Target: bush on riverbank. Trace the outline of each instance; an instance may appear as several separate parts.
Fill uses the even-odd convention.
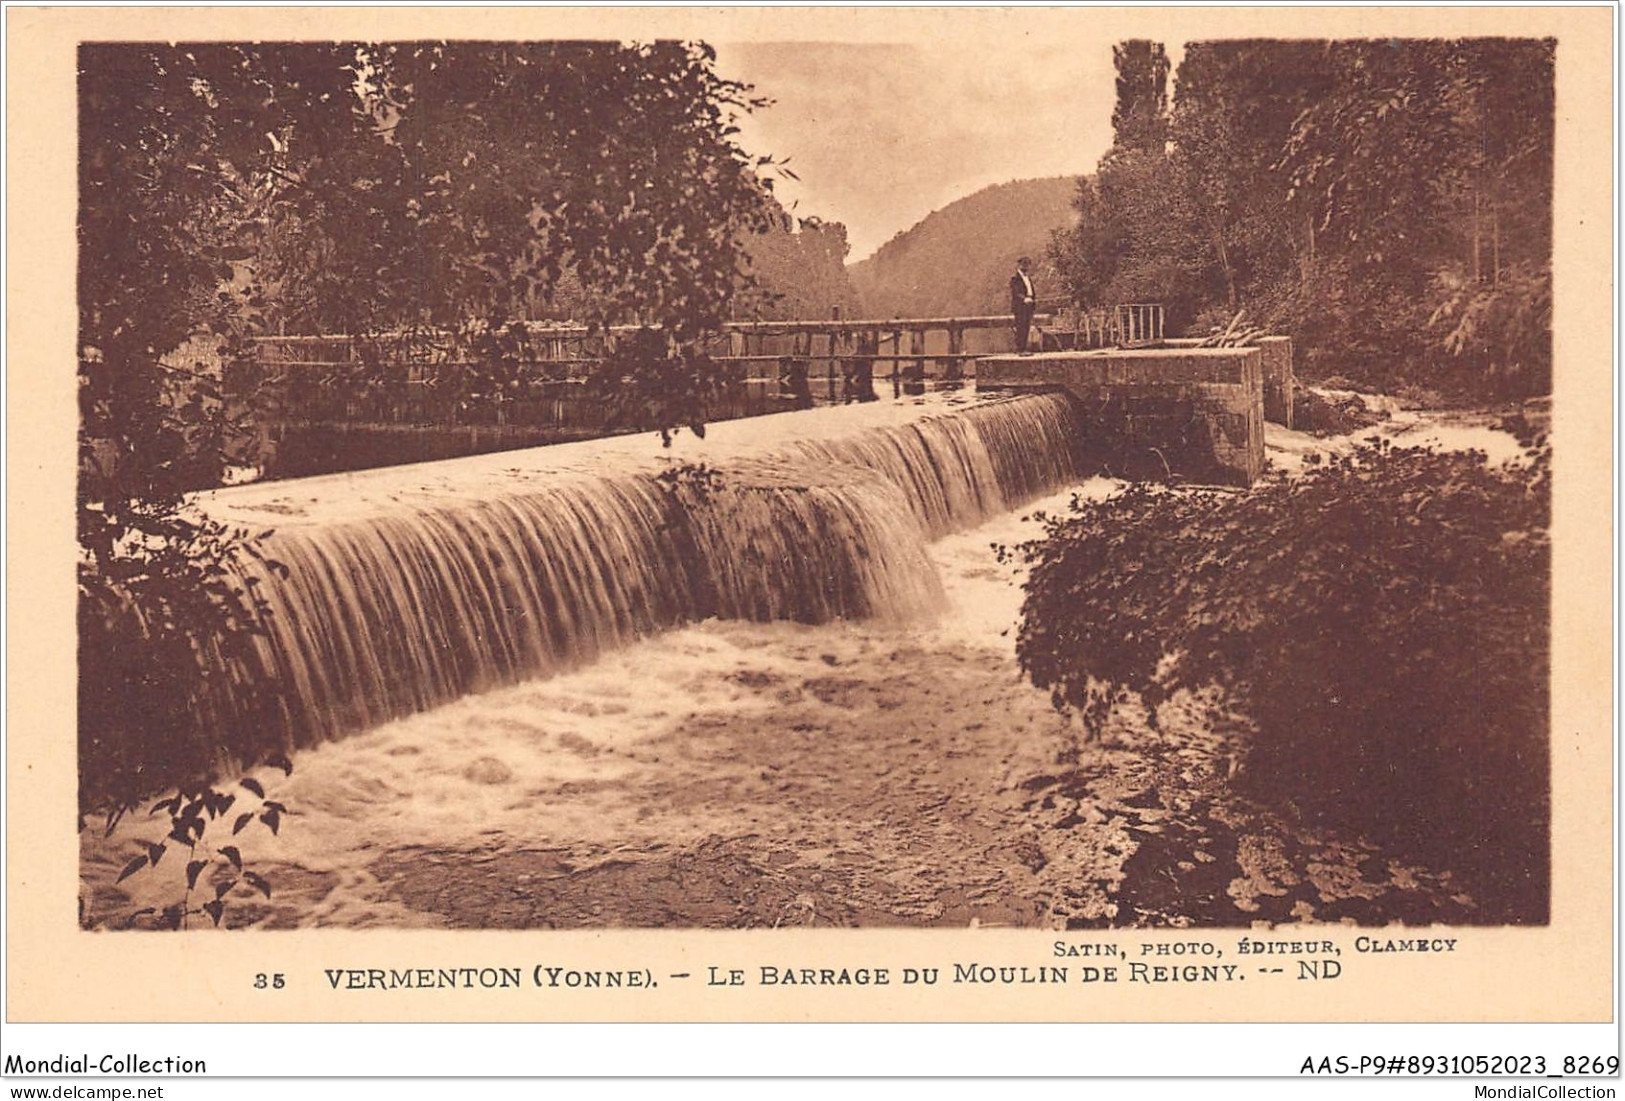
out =
[[[78,694],[79,815],[105,814],[110,823],[152,794],[177,785],[186,791],[201,789],[225,765],[251,765],[286,747],[268,738],[277,704],[246,674],[221,685],[226,670],[251,669],[268,610],[239,569],[251,557],[262,558],[249,533],[213,521],[174,517],[163,529],[167,538],[141,542],[131,539],[109,563],[81,562],[78,580],[79,679]],[[228,699],[233,706],[229,715],[221,710]]]
[[[1456,873],[1474,895],[1485,922],[1544,922],[1547,916],[1549,864],[1549,465],[1544,447],[1520,468],[1491,469],[1482,453],[1398,448],[1376,441],[1293,480],[1272,482],[1243,495],[1133,485],[1105,502],[1082,502],[1024,550],[1032,565],[1017,652],[1026,673],[1098,731],[1115,703],[1134,691],[1153,709],[1175,691],[1218,683],[1258,727],[1239,782],[1261,800],[1296,809],[1307,821],[1358,830],[1393,852]]]

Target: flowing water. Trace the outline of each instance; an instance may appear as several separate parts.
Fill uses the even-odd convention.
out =
[[[927,545],[924,566],[935,581],[939,611],[923,620],[844,620],[822,624],[707,620],[630,643],[582,667],[481,693],[296,752],[292,776],[261,768],[253,774],[290,812],[275,838],[256,822],[244,834],[210,840],[232,844],[275,885],[271,901],[235,896],[229,925],[346,927],[785,924],[1042,923],[1019,803],[1022,780],[1047,771],[1071,732],[1015,669],[1014,644],[1020,597],[1016,566],[998,561],[991,547],[1038,534],[1032,512],[1011,511]],[[134,821],[112,839],[86,838],[86,877],[105,918],[173,900],[177,885],[159,869],[110,886],[134,838],[162,835],[151,822]],[[764,890],[744,915],[733,898],[690,897],[738,890],[737,864],[748,879],[763,867],[808,889]],[[664,867],[680,886],[605,882],[603,877]],[[1115,484],[1096,479],[1031,504],[1059,511],[1074,492],[1103,496]],[[561,866],[581,873],[580,897],[563,902],[540,892],[562,882]],[[957,909],[938,904],[939,878],[970,878]],[[721,868],[691,863],[714,849]],[[543,913],[515,912],[520,897]]]
[[[1172,707],[1156,731],[1129,710],[1105,740],[1092,746],[1021,677],[1014,658],[1021,571],[992,550],[1040,534],[1035,510],[1061,511],[1071,495],[1104,496],[1114,483],[1080,479],[1072,458],[1070,408],[1058,397],[983,403],[940,401],[820,410],[715,426],[704,441],[685,436],[670,457],[627,439],[221,491],[205,504],[221,518],[278,529],[271,541],[290,578],[270,590],[277,617],[262,668],[284,702],[280,738],[300,748],[291,777],[263,767],[253,775],[289,811],[275,837],[257,821],[238,837],[217,821],[200,852],[232,844],[275,885],[269,901],[240,886],[230,897],[227,926],[472,927],[1237,924],[1253,921],[1451,919],[1472,907],[1445,875],[1397,864],[1363,841],[1306,829],[1234,793],[1235,735]],[[100,925],[180,897],[180,857],[114,884],[138,842],[163,837],[149,818],[82,841],[88,921]],[[1272,458],[1290,464],[1325,443],[1273,431]],[[206,877],[231,875],[218,856]],[[259,806],[245,788],[237,810]]]
[[[227,687],[245,677],[271,688],[284,746],[309,745],[531,677],[576,667],[660,630],[706,619],[823,623],[839,619],[919,620],[941,610],[940,580],[926,559],[925,542],[983,521],[1075,476],[1075,419],[1065,398],[1040,396],[947,407],[940,402],[914,403],[900,423],[879,424],[863,409],[821,411],[823,431],[787,444],[717,425],[704,458],[660,471],[616,440],[556,449],[558,462],[498,471],[488,461],[466,471],[405,468],[218,493],[207,506],[220,515],[291,514],[286,500],[312,488],[317,494],[262,545],[283,570],[259,569],[256,581],[272,612],[258,667],[215,678]],[[469,480],[401,501],[401,485],[445,478]],[[345,500],[357,497],[360,516],[344,516]],[[550,453],[530,452],[520,462],[555,459]]]

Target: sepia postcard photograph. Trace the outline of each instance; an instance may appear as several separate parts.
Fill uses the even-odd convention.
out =
[[[356,1021],[1601,1022],[1617,1005],[1612,495],[1615,8],[103,9],[8,8],[8,707],[6,737],[7,1022]],[[1592,1071],[1536,1048],[1418,1074],[1618,1074],[1617,1041]],[[1237,1065],[1309,1075],[1298,1048]]]

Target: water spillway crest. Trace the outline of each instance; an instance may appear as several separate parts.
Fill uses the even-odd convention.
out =
[[[286,572],[252,565],[270,614],[254,667],[208,678],[227,694],[214,709],[231,716],[230,685],[248,680],[263,687],[275,714],[236,714],[235,722],[256,725],[279,749],[309,745],[520,680],[587,663],[604,652],[665,628],[710,617],[811,623],[877,617],[909,622],[932,616],[944,605],[943,587],[926,553],[927,541],[973,525],[1077,476],[1075,419],[1068,398],[1046,395],[974,404],[948,413],[748,450],[708,466],[586,474],[485,481],[478,494],[279,528],[262,547]]]
[[[1070,399],[1060,393],[986,401],[948,415],[928,417],[896,428],[841,437],[797,441],[787,451],[819,463],[835,463],[871,469],[901,488],[931,540],[967,528],[1078,477],[1079,418]]]

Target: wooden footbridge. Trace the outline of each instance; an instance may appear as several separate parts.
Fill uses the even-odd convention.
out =
[[[282,335],[257,338],[255,359],[227,372],[228,391],[269,393],[258,426],[275,474],[290,475],[435,458],[601,435],[610,429],[603,404],[589,393],[588,378],[635,329],[539,322],[488,329],[419,329],[377,334]],[[831,403],[876,401],[887,388],[895,397],[974,382],[976,361],[1014,351],[1014,317],[1007,315],[899,319],[756,320],[730,322],[702,343],[725,382],[708,419],[721,420]],[[1162,307],[1132,304],[1094,312],[1055,311],[1034,317],[1032,351],[1051,352],[1145,346],[1162,339]]]
[[[733,321],[701,345],[718,362],[744,367],[739,376],[775,377],[783,372],[750,370],[753,366],[782,367],[789,361],[800,361],[810,376],[836,377],[856,360],[877,377],[959,379],[976,359],[1013,350],[1014,318],[1009,315],[904,319],[843,319],[837,315],[827,320]],[[618,341],[636,329],[630,326],[594,329],[574,324],[529,323],[491,334],[483,349],[477,333],[424,329],[362,336],[336,335],[260,337],[257,341],[260,363],[294,381],[290,371],[305,379],[334,379],[352,374],[364,363],[402,374],[408,384],[434,389],[452,385],[450,374],[485,365],[491,353],[506,358],[540,380],[572,379],[603,362]],[[1142,346],[1162,339],[1162,306],[1130,305],[1089,312],[1071,311],[1038,314],[1034,319],[1033,351]]]

